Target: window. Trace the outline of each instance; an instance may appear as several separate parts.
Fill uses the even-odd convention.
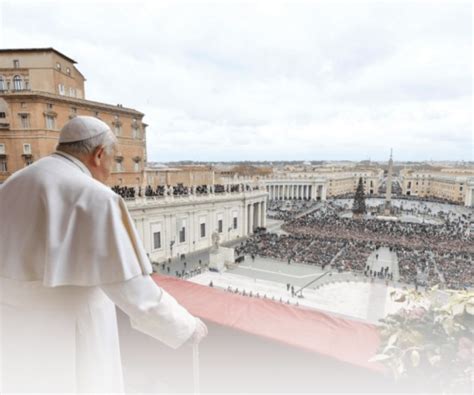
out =
[[[218,221],[218,232],[221,233],[223,232],[223,220],[221,219],[219,220]]]
[[[201,223],[200,226],[200,237],[202,238],[206,237],[206,225],[205,223]]]
[[[7,162],[6,159],[0,159],[0,172],[8,172]]]
[[[45,116],[46,122],[46,128],[49,129],[55,129],[55,120],[54,116],[48,115]]]
[[[22,90],[23,88],[23,83],[22,79],[19,75],[15,75],[13,79],[14,90]]]
[[[234,215],[233,220],[233,229],[237,229],[238,227],[238,219],[236,215]]]
[[[27,143],[26,143],[24,144],[23,145],[23,153],[26,155],[31,155],[31,144]]]
[[[14,68],[19,68],[20,66],[19,60],[13,60],[13,64]]]
[[[28,129],[30,126],[29,122],[29,118],[28,114],[19,114],[20,118],[21,128],[26,129]]]
[[[161,249],[161,232],[159,231],[153,233],[153,246],[155,250],[157,249]]]
[[[114,127],[114,129],[116,136],[120,136],[121,134],[121,128],[120,124],[115,124]]]
[[[69,96],[72,97],[76,97],[76,90],[74,88],[70,87],[69,90]]]
[[[61,65],[58,61],[56,64],[56,67],[59,72],[61,69]]]
[[[0,112],[0,118],[6,118],[6,113],[4,112]]]
[[[179,233],[179,239],[180,243],[186,242],[185,241],[185,228],[182,228]]]
[[[69,76],[71,73],[71,71],[69,67],[66,68],[66,72]]]
[[[122,159],[116,159],[116,172],[123,172],[124,168],[123,170],[123,163]]]
[[[4,76],[0,76],[0,91],[2,91],[6,90],[5,87],[5,81],[3,77]]]
[[[138,127],[137,126],[133,126],[132,129],[132,137],[135,139],[139,139],[140,137],[140,131]]]
[[[58,84],[58,90],[60,95],[65,95],[65,88],[63,84]]]
[[[140,170],[140,163],[139,161],[135,161],[134,164],[134,170],[135,172],[139,172]]]
[[[0,146],[0,155],[4,155],[5,153],[5,144],[1,143]]]
[[[53,104],[49,103],[48,102],[46,106],[48,110],[52,110],[53,108]]]
[[[186,220],[183,219],[181,222],[181,228],[179,231],[179,241],[180,243],[184,243],[186,240]]]

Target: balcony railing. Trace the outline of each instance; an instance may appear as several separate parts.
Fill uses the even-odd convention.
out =
[[[253,195],[267,193],[263,190],[250,190],[248,191],[239,191],[231,192],[213,193],[191,194],[157,196],[129,197],[125,197],[124,199],[129,206],[136,206],[162,204],[166,204],[179,201],[184,203],[186,201],[198,202],[201,201],[217,200],[226,199],[230,197],[250,197]]]
[[[27,92],[31,91],[31,88],[29,82],[25,82],[20,85],[15,85],[11,86],[10,84],[0,86],[0,94],[16,93]]]

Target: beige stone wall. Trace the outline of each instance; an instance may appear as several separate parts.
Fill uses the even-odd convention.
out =
[[[74,61],[50,48],[45,50],[21,51],[0,50],[0,75],[3,79],[3,90],[0,102],[0,113],[5,113],[5,117],[0,119],[0,144],[4,145],[5,153],[0,156],[0,161],[6,162],[7,170],[2,172],[0,166],[0,182],[4,181],[14,172],[24,167],[29,163],[54,152],[61,128],[68,120],[77,115],[95,116],[107,123],[116,134],[119,142],[118,152],[113,173],[108,181],[109,185],[143,186],[143,172],[146,161],[146,125],[142,122],[143,114],[132,109],[84,100],[84,77],[75,66]],[[20,75],[25,83],[22,90],[14,89],[13,79],[15,75]],[[31,145],[31,155],[24,156],[24,144]],[[27,124],[21,121],[23,116],[27,116]],[[52,124],[47,122],[47,116],[52,118]]]
[[[2,76],[4,81],[4,88],[14,89],[13,77],[17,75],[22,77],[24,87],[32,91],[37,91],[81,98],[85,98],[84,85],[85,79],[75,66],[73,62],[53,51],[13,52],[0,52],[0,76]],[[15,68],[14,61],[18,61],[19,67]],[[59,90],[59,83],[63,86],[64,90]]]
[[[328,189],[327,196],[329,197],[341,195],[354,192],[353,180],[353,176],[341,177],[332,177],[328,174]]]
[[[327,173],[326,176],[329,179],[328,196],[336,196],[349,193],[354,193],[356,190],[359,182],[359,178],[362,177],[364,185],[364,193],[368,196],[377,194],[380,184],[380,179],[378,175],[374,174],[374,172],[367,172],[369,173],[357,174],[335,174]]]
[[[445,199],[454,202],[464,202],[466,198],[467,184],[467,178],[474,176],[474,169],[464,169],[457,171],[454,169],[443,169],[434,172],[424,171],[416,171],[405,169],[401,171],[402,179],[402,194],[421,197],[433,197]]]
[[[7,173],[0,173],[0,182],[4,181],[7,177],[15,171],[25,167],[27,158],[23,156],[23,144],[31,144],[32,152],[32,159],[36,160],[53,152],[57,144],[60,129],[74,114],[79,115],[98,116],[114,130],[117,119],[121,122],[121,131],[118,136],[119,144],[119,156],[123,157],[122,162],[123,171],[114,171],[109,180],[109,185],[142,185],[144,164],[146,160],[145,127],[141,121],[143,114],[135,111],[121,108],[114,109],[92,102],[73,100],[65,97],[36,95],[26,93],[21,95],[16,94],[6,95],[3,98],[7,104],[9,115],[9,128],[0,128],[0,144],[5,144],[5,150],[8,169]],[[20,114],[28,114],[29,128],[22,128]],[[49,114],[54,117],[54,128],[48,130],[45,117]],[[133,128],[134,124],[138,130],[138,134],[134,136]],[[134,167],[138,161],[138,168]]]
[[[159,185],[169,185],[174,186],[180,184],[184,186],[201,185],[211,185],[214,181],[218,184],[218,180],[214,178],[214,173],[212,170],[188,169],[175,168],[173,169],[146,169],[146,183],[154,188]]]

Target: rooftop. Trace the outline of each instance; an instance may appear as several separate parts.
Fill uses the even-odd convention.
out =
[[[72,64],[76,64],[78,63],[74,60],[55,49],[51,47],[47,47],[43,48],[22,48],[4,49],[0,49],[0,54],[3,53],[17,53],[38,52],[53,52],[62,57],[68,61],[74,63]]]

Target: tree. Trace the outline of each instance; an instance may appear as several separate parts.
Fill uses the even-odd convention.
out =
[[[353,203],[352,212],[357,215],[362,215],[366,213],[366,207],[364,189],[362,178],[360,178],[359,181],[357,189],[355,194]]]

